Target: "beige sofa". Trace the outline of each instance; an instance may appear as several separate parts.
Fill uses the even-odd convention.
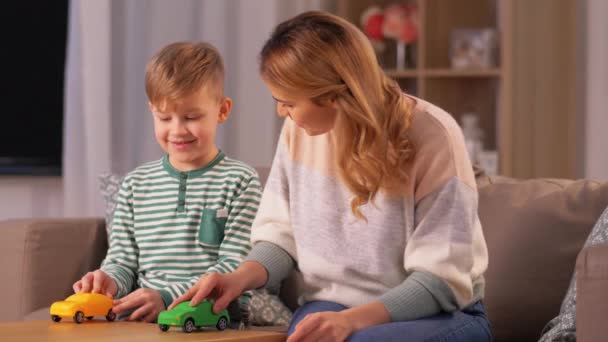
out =
[[[579,341],[605,341],[608,322],[608,246],[598,246],[580,251],[591,228],[608,203],[608,184],[590,181],[539,179],[524,181],[478,174],[477,180],[479,187],[479,212],[489,249],[490,265],[486,275],[487,286],[484,302],[492,324],[496,341],[536,341],[545,323],[558,313],[561,301],[566,292],[578,255],[579,297],[577,305]],[[0,287],[0,321],[13,321],[39,318],[47,320],[49,304],[70,294],[72,283],[88,270],[96,269],[103,257],[107,248],[105,224],[102,218],[34,219],[0,221],[0,265],[3,275]],[[297,289],[289,279],[283,286],[281,295],[289,306],[294,307]]]

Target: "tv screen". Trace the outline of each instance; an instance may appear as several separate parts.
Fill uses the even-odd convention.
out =
[[[34,1],[15,1],[2,3],[5,20],[5,32],[1,51],[3,64],[2,100],[3,114],[1,119],[3,128],[0,134],[0,174],[60,175],[62,162],[64,90],[64,76],[67,42],[68,0],[54,1],[38,0]]]

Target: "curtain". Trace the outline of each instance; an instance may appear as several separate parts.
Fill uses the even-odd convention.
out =
[[[217,144],[227,155],[244,161],[253,166],[268,166],[272,158],[280,124],[271,96],[258,76],[257,55],[268,35],[279,21],[305,10],[330,8],[331,1],[315,0],[286,1],[276,0],[113,0],[72,0],[70,6],[68,53],[66,72],[66,102],[64,132],[64,175],[63,182],[64,216],[89,216],[102,214],[104,205],[98,189],[98,176],[105,172],[124,174],[142,163],[160,158],[163,154],[154,139],[152,118],[148,108],[144,88],[144,68],[149,58],[163,46],[173,41],[190,40],[205,40],[215,45],[223,55],[226,68],[225,93],[234,100],[233,112],[227,123],[219,128]]]

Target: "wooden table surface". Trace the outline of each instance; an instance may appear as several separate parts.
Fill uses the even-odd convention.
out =
[[[161,332],[156,324],[132,322],[108,322],[104,320],[98,320],[86,321],[81,324],[77,324],[68,319],[55,324],[50,319],[46,321],[33,321],[0,323],[0,341],[101,341],[105,342],[136,341],[218,341],[226,342],[235,341],[257,342],[262,341],[274,342],[285,341],[287,335],[278,332],[255,330],[244,330],[240,331],[228,329],[224,331],[219,331],[213,328],[200,330],[196,330],[189,334],[182,332],[181,328],[173,327],[166,332]]]

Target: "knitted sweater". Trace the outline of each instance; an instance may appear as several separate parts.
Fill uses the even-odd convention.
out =
[[[187,172],[181,172],[173,168],[166,157],[160,160],[142,165],[127,175],[122,183],[114,216],[109,251],[100,268],[115,280],[118,286],[118,297],[123,297],[137,287],[151,288],[159,291],[166,305],[187,291],[203,274],[215,272],[222,273],[233,271],[250,251],[250,228],[256,212],[261,194],[261,188],[257,173],[250,167],[241,162],[226,157],[221,153],[204,168]]]
[[[467,155],[461,130],[450,115],[434,105],[416,98],[417,103],[413,112],[409,136],[415,149],[415,156],[409,170],[409,181],[403,194],[397,197],[379,193],[373,204],[364,205],[361,209],[368,222],[356,219],[350,209],[352,195],[339,177],[335,155],[336,139],[332,132],[317,136],[309,136],[289,119],[285,122],[260,207],[252,228],[253,250],[246,259],[258,261],[268,270],[269,278],[267,286],[276,286],[296,265],[303,277],[303,290],[299,303],[317,300],[332,301],[350,307],[377,301],[383,303],[394,321],[410,320],[435,314],[442,310],[455,311],[482,299],[484,286],[483,274],[487,267],[488,258],[486,245],[477,213],[477,190],[471,164]]]

